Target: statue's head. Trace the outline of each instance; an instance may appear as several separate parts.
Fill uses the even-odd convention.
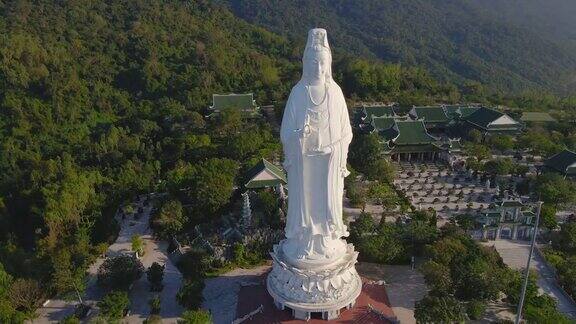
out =
[[[332,77],[331,65],[332,61],[331,52],[328,43],[326,30],[321,28],[317,28],[309,30],[307,42],[303,58],[303,74],[302,79],[312,82],[332,82]]]

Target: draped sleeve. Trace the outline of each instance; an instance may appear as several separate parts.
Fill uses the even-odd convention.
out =
[[[280,134],[280,138],[283,145],[284,157],[284,161],[283,165],[285,170],[288,171],[288,169],[293,162],[294,157],[297,151],[298,144],[299,140],[299,133],[295,130],[297,129],[295,117],[295,99],[294,101],[296,87],[294,87],[291,92],[287,101],[283,115],[281,126]]]

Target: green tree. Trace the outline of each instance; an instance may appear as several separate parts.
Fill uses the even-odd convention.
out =
[[[472,129],[468,134],[468,136],[473,143],[481,143],[483,140],[483,136],[481,132],[476,129]]]
[[[489,141],[489,145],[498,150],[503,151],[509,150],[513,148],[514,146],[514,142],[512,136],[506,135],[498,135],[490,137]]]
[[[556,218],[556,216],[557,210],[555,206],[548,205],[544,203],[541,207],[541,222],[543,227],[549,230],[553,230],[558,226],[558,222]]]
[[[15,309],[20,310],[28,314],[32,314],[42,304],[45,293],[38,282],[32,279],[22,279],[20,278],[13,281],[8,292],[8,298]]]
[[[460,322],[465,320],[465,309],[461,302],[459,302],[456,298],[448,296],[444,297],[437,297],[428,295],[416,303],[414,315],[418,323],[445,323]]]
[[[102,300],[98,302],[98,306],[102,315],[110,320],[117,320],[122,318],[130,306],[130,301],[127,293],[122,291],[115,291],[106,295]]]
[[[362,212],[356,219],[356,220],[350,223],[350,239],[352,242],[359,243],[364,236],[373,234],[376,228],[376,224],[371,214],[366,212]]]
[[[437,263],[434,261],[428,261],[422,265],[420,269],[428,285],[431,290],[431,294],[440,296],[453,294],[454,291],[452,279],[450,273],[450,269],[448,266]]]
[[[383,158],[382,153],[382,145],[377,134],[373,133],[369,134],[354,134],[350,148],[348,160],[354,169],[366,174],[371,172],[370,168],[373,166],[374,162]]]
[[[194,205],[197,206],[196,210],[212,215],[218,210],[228,203],[233,191],[234,185],[234,181],[237,175],[238,169],[238,163],[232,160],[213,158],[201,163],[196,169],[192,177],[190,187],[187,191]]]
[[[375,180],[388,183],[392,183],[395,177],[396,171],[392,163],[382,158],[376,160],[372,161],[365,171],[365,175],[371,180]]]
[[[186,281],[183,285],[178,292],[176,297],[179,304],[188,309],[191,310],[197,309],[201,304],[203,300],[202,293],[205,285],[202,279],[198,280]]]
[[[163,239],[168,240],[181,231],[186,223],[187,219],[183,211],[182,204],[177,200],[170,200],[163,204],[158,213],[153,219],[152,224],[154,228],[157,235]]]
[[[536,181],[536,191],[539,195],[541,200],[545,202],[556,206],[561,203],[568,204],[576,200],[576,184],[563,178],[559,175],[554,173],[547,173],[538,177]]]
[[[490,157],[491,156],[490,151],[485,145],[479,144],[470,143],[466,145],[465,146],[465,151],[466,151],[468,155],[472,156],[477,160],[475,161],[480,162]]]
[[[360,258],[366,261],[385,264],[393,264],[407,262],[407,256],[405,247],[402,242],[401,231],[395,224],[383,223],[379,226],[377,234],[365,236],[357,243],[360,254]]]
[[[153,262],[151,266],[148,269],[146,273],[147,274],[147,278],[151,286],[151,290],[154,291],[158,291],[162,290],[162,284],[164,273],[165,266],[160,264],[156,262]]]
[[[97,277],[100,285],[114,289],[127,289],[132,283],[140,278],[144,272],[144,268],[141,262],[137,259],[131,256],[125,255],[112,258],[106,259],[100,267],[99,266]]]
[[[398,198],[396,192],[388,184],[384,183],[375,182],[369,185],[367,194],[369,198],[385,208],[392,208],[396,206],[398,202]]]

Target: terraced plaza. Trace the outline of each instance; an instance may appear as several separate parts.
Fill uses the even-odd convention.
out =
[[[474,211],[482,211],[495,201],[498,193],[498,188],[494,186],[488,181],[482,181],[479,176],[474,177],[471,173],[464,171],[455,171],[448,169],[445,165],[432,163],[422,164],[401,163],[397,165],[398,174],[394,182],[395,187],[403,192],[415,208],[422,210],[434,209],[441,217],[448,217],[453,214]]]

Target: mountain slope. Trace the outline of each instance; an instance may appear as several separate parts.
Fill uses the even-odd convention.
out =
[[[423,65],[438,78],[462,84],[469,80],[485,83],[495,89],[518,92],[530,88],[542,88],[559,93],[574,91],[575,85],[571,83],[576,74],[576,52],[573,46],[562,40],[518,22],[521,18],[507,19],[488,5],[481,5],[481,0],[358,0],[353,2],[344,0],[296,1],[261,0],[249,1],[229,0],[228,4],[237,15],[250,22],[256,23],[277,33],[286,35],[304,41],[307,29],[314,27],[326,27],[329,31],[329,36],[337,53],[375,57],[388,61],[412,65]],[[494,8],[507,7],[502,3]]]

